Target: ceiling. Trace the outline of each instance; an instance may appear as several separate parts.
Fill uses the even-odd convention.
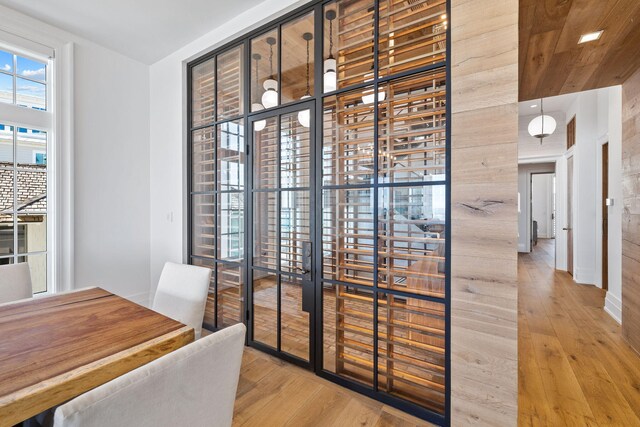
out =
[[[640,0],[520,0],[519,51],[520,80],[519,99],[522,101],[621,84],[640,67]],[[600,40],[578,45],[580,35],[599,30],[604,30]]]
[[[545,113],[560,112],[566,113],[568,110],[572,102],[579,96],[575,93],[562,95],[542,99],[544,103],[543,105]],[[522,117],[524,116],[539,115],[540,109],[540,102],[539,98],[534,100],[519,102],[519,116]],[[532,107],[534,105],[537,107]]]
[[[217,0],[112,0],[90,1],[66,0],[0,0],[0,4],[87,39],[145,63],[150,64],[159,60],[246,10],[262,2],[264,0],[245,0],[239,1]]]

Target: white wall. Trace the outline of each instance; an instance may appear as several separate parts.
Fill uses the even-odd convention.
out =
[[[186,260],[186,243],[187,229],[186,206],[186,130],[183,125],[186,115],[185,99],[186,87],[186,63],[191,60],[269,21],[307,2],[292,0],[267,0],[256,7],[249,9],[205,35],[151,66],[150,75],[150,161],[150,193],[150,296],[154,294],[157,283],[162,267],[166,261],[182,262]]]
[[[73,266],[73,270],[58,287],[62,289],[97,285],[123,296],[142,303],[148,301],[149,265],[149,231],[148,224],[149,194],[149,67],[115,52],[4,7],[0,6],[0,29],[52,47],[71,46],[67,73],[61,81],[67,82],[73,95],[72,117],[63,117],[63,122],[70,123],[73,144],[71,152],[65,154],[61,174],[68,174],[73,185],[73,198],[61,193],[61,200],[70,198],[69,206],[72,213],[61,219],[70,223],[73,249],[60,252],[60,256],[67,256],[73,260],[62,260]]]
[[[554,195],[553,188],[554,174],[535,174],[531,176],[531,197],[532,221],[537,221],[538,231],[538,238],[554,238],[553,222],[553,218],[554,213],[553,209]]]

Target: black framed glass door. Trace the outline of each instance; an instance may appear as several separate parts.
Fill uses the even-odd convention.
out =
[[[314,353],[313,342],[314,283],[315,275],[313,262],[316,245],[314,241],[315,219],[315,166],[312,154],[315,148],[314,130],[310,120],[314,111],[314,104],[307,102],[249,117],[250,141],[250,179],[248,215],[250,219],[250,255],[248,259],[248,305],[250,330],[249,344],[303,366],[311,367]]]

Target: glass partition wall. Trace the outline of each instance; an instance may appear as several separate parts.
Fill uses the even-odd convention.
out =
[[[204,326],[213,330],[243,321],[248,325],[248,344],[307,368],[328,379],[441,425],[449,423],[450,170],[448,66],[448,5],[446,0],[342,0],[313,2],[189,64],[189,259],[192,264],[211,268],[213,273]]]

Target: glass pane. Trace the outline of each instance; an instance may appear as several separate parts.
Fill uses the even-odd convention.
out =
[[[254,188],[268,188],[272,189],[277,188],[277,182],[279,171],[278,159],[280,155],[279,151],[278,142],[279,132],[276,118],[267,118],[269,119],[258,121],[253,123],[254,129],[254,152],[259,154],[254,157]]]
[[[378,286],[414,293],[445,298],[445,230],[446,186],[432,186],[379,188],[378,245]]]
[[[0,50],[0,71],[11,73],[13,69],[13,54],[11,53]]]
[[[443,304],[412,298],[408,298],[378,293],[378,358],[379,386],[380,390],[411,401],[440,413],[444,413],[445,393],[445,309]]]
[[[47,175],[45,166],[38,165],[27,168],[23,167],[17,171],[17,211],[21,213],[46,213],[47,209]]]
[[[19,249],[21,253],[38,252],[47,251],[47,219],[46,215],[25,215],[19,214],[18,219],[19,227],[24,234],[21,238],[24,242],[24,248]]]
[[[338,185],[369,184],[373,182],[374,150],[374,107],[373,100],[367,97],[366,91],[353,91],[336,96],[326,97],[324,101],[323,168],[323,185]]]
[[[0,72],[0,102],[12,104],[13,103],[14,83],[14,79],[12,75]]]
[[[26,58],[17,56],[17,75],[25,78],[42,82],[46,82],[46,64],[41,62]]]
[[[314,15],[313,12],[289,22],[282,26],[282,47],[284,54],[282,57],[282,90],[281,99],[283,104],[313,95],[314,77],[313,73],[314,65]]]
[[[305,110],[298,113],[290,114],[286,114],[281,117],[281,133],[280,152],[281,188],[285,188],[308,187],[310,182],[309,178],[310,174],[310,128],[303,126],[300,122],[299,114],[309,113],[309,110]]]
[[[46,88],[45,84],[32,81],[21,78],[16,78],[16,104],[21,106],[41,110],[46,110]]]
[[[243,104],[243,83],[244,79],[243,54],[243,45],[218,55],[217,72],[217,98],[218,102],[217,109],[217,120],[222,120],[235,117],[242,115],[244,111]]]
[[[281,269],[288,272],[301,273],[303,270],[302,259],[303,261],[303,251],[302,247],[304,242],[311,241],[310,218],[310,203],[309,192],[301,190],[299,191],[285,191],[281,192],[281,232],[280,236],[281,250]]]
[[[192,258],[192,265],[208,268],[212,270],[212,272],[207,299],[205,307],[205,311],[204,316],[203,323],[211,329],[215,329],[215,282],[215,262],[211,260],[196,258]]]
[[[218,190],[223,191],[240,191],[244,189],[244,171],[245,155],[244,150],[245,146],[244,137],[244,126],[242,121],[238,121],[222,123],[218,127]]]
[[[277,279],[277,275],[261,271],[254,270],[253,275],[253,339],[277,349]]]
[[[309,313],[302,311],[302,280],[298,278],[282,276],[281,281],[281,350],[305,360],[309,360]]]
[[[446,60],[446,30],[448,25],[445,0],[415,0],[409,3],[403,0],[380,0],[379,13],[379,75],[382,77]]]
[[[18,167],[28,166],[29,167],[34,167],[34,170],[39,170],[46,171],[47,157],[47,136],[46,132],[42,131],[23,128],[18,127],[16,136],[17,148],[17,157],[16,161]]]
[[[324,369],[337,374],[371,386],[373,382],[373,296],[372,292],[341,285],[323,284],[323,335]]]
[[[13,128],[12,126],[0,124],[0,167],[13,167],[13,161],[14,157],[13,148]],[[5,185],[4,180],[0,188]]]
[[[251,68],[251,97],[252,101],[251,112],[259,111],[265,108],[270,108],[278,105],[278,87],[279,69],[278,60],[279,44],[277,38],[278,34],[275,29],[271,31],[252,39],[251,44],[252,61]]]
[[[373,285],[373,269],[374,261],[373,257],[374,239],[373,199],[371,189],[342,189],[338,190],[324,190],[323,195],[323,278],[371,286]]]
[[[244,249],[244,193],[240,192],[232,192],[228,193],[219,193],[218,198],[218,259],[233,261],[239,261],[243,259]]]
[[[203,125],[214,121],[215,109],[215,63],[213,58],[203,63],[199,64],[192,69],[192,124],[194,127]]]
[[[13,168],[7,167],[0,167],[0,213],[12,212],[14,209],[14,172]]]
[[[223,328],[238,323],[242,323],[243,303],[244,299],[243,292],[243,273],[242,266],[224,263],[218,263],[217,269],[218,291],[218,317],[217,328]]]
[[[382,93],[386,93],[386,99],[379,103],[379,178],[381,182],[416,182],[443,179],[446,171],[446,73],[444,69],[440,69],[426,73],[411,78],[396,80],[381,87]]]
[[[34,294],[45,292],[47,291],[47,259],[46,254],[37,254],[35,255],[30,255],[18,257],[18,262],[27,262],[29,265],[32,285],[32,289]]]
[[[268,268],[275,270],[277,267],[277,201],[278,193],[274,192],[254,192],[253,221],[253,243],[254,247],[253,254],[253,265],[256,266]]]
[[[192,195],[192,217],[193,230],[192,241],[192,255],[201,256],[215,258],[215,195],[211,194],[205,194],[203,195]]]
[[[10,256],[14,254],[14,219],[13,215],[0,213],[0,257]],[[4,263],[0,258],[0,266]]]
[[[192,135],[192,191],[199,192],[207,192],[214,191],[215,167],[215,126],[194,131]]]
[[[356,84],[360,84],[373,79],[373,58],[374,18],[374,2],[370,0],[343,0],[325,6],[324,25],[324,61],[334,56],[337,61],[337,81],[335,85],[340,89]],[[325,76],[325,92],[332,88],[333,84],[332,75]],[[324,62],[324,70],[331,69],[332,63]]]

